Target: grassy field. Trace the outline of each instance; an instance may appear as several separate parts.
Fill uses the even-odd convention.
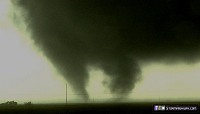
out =
[[[45,114],[43,113],[52,114],[56,114],[75,113],[100,113],[104,114],[111,113],[116,113],[131,114],[135,112],[150,112],[150,113],[154,112],[153,110],[153,106],[156,104],[164,105],[188,104],[199,104],[199,102],[161,102],[155,103],[151,102],[145,103],[140,102],[136,103],[100,103],[76,104],[35,104],[24,106],[26,105],[7,106],[0,106],[0,114],[8,113],[11,114],[15,113],[20,114],[39,114],[37,113]]]

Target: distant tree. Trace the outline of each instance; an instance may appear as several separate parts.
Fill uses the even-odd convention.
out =
[[[1,105],[4,105],[13,106],[17,105],[17,102],[13,101],[8,101],[4,103],[1,103]]]
[[[31,102],[25,102],[24,105],[28,106],[32,104]]]

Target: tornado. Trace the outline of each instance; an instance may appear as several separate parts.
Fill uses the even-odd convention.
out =
[[[141,73],[140,62],[151,62],[176,63],[178,62],[193,63],[199,60],[200,46],[200,12],[197,4],[200,4],[197,0],[184,1],[182,0],[164,0],[160,1],[156,0],[13,0],[13,4],[22,10],[23,14],[17,16],[22,19],[27,27],[27,31],[30,33],[35,45],[41,49],[46,56],[69,83],[77,93],[85,94],[84,99],[90,99],[86,89],[89,77],[87,67],[90,66],[98,66],[111,79],[107,86],[113,94],[123,97],[133,90],[136,82],[141,79]]]

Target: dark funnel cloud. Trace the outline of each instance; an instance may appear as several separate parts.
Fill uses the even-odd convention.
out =
[[[199,8],[200,2],[197,0],[13,0],[14,4],[24,9],[26,15],[23,15],[26,24],[36,45],[40,48],[59,71],[78,93],[85,94],[85,99],[89,98],[85,88],[88,81],[88,66],[97,66],[100,68],[110,77],[111,81],[107,85],[113,94],[122,96],[133,89],[135,84],[140,77],[140,66],[139,62],[158,62],[167,62],[171,63],[182,62],[190,63],[195,62],[199,59],[200,49],[200,13]]]

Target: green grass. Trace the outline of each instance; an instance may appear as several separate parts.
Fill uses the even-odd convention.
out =
[[[200,102],[146,102],[148,103],[142,102],[138,102],[134,103],[80,103],[62,104],[33,104],[29,106],[22,105],[12,106],[0,106],[0,114],[9,113],[15,113],[24,114],[28,113],[29,114],[33,114],[42,113],[42,114],[46,113],[50,114],[55,113],[55,114],[60,113],[100,113],[117,113],[115,112],[123,113],[142,112],[153,112],[153,105],[158,104],[165,104],[163,105],[172,104],[199,104]]]

